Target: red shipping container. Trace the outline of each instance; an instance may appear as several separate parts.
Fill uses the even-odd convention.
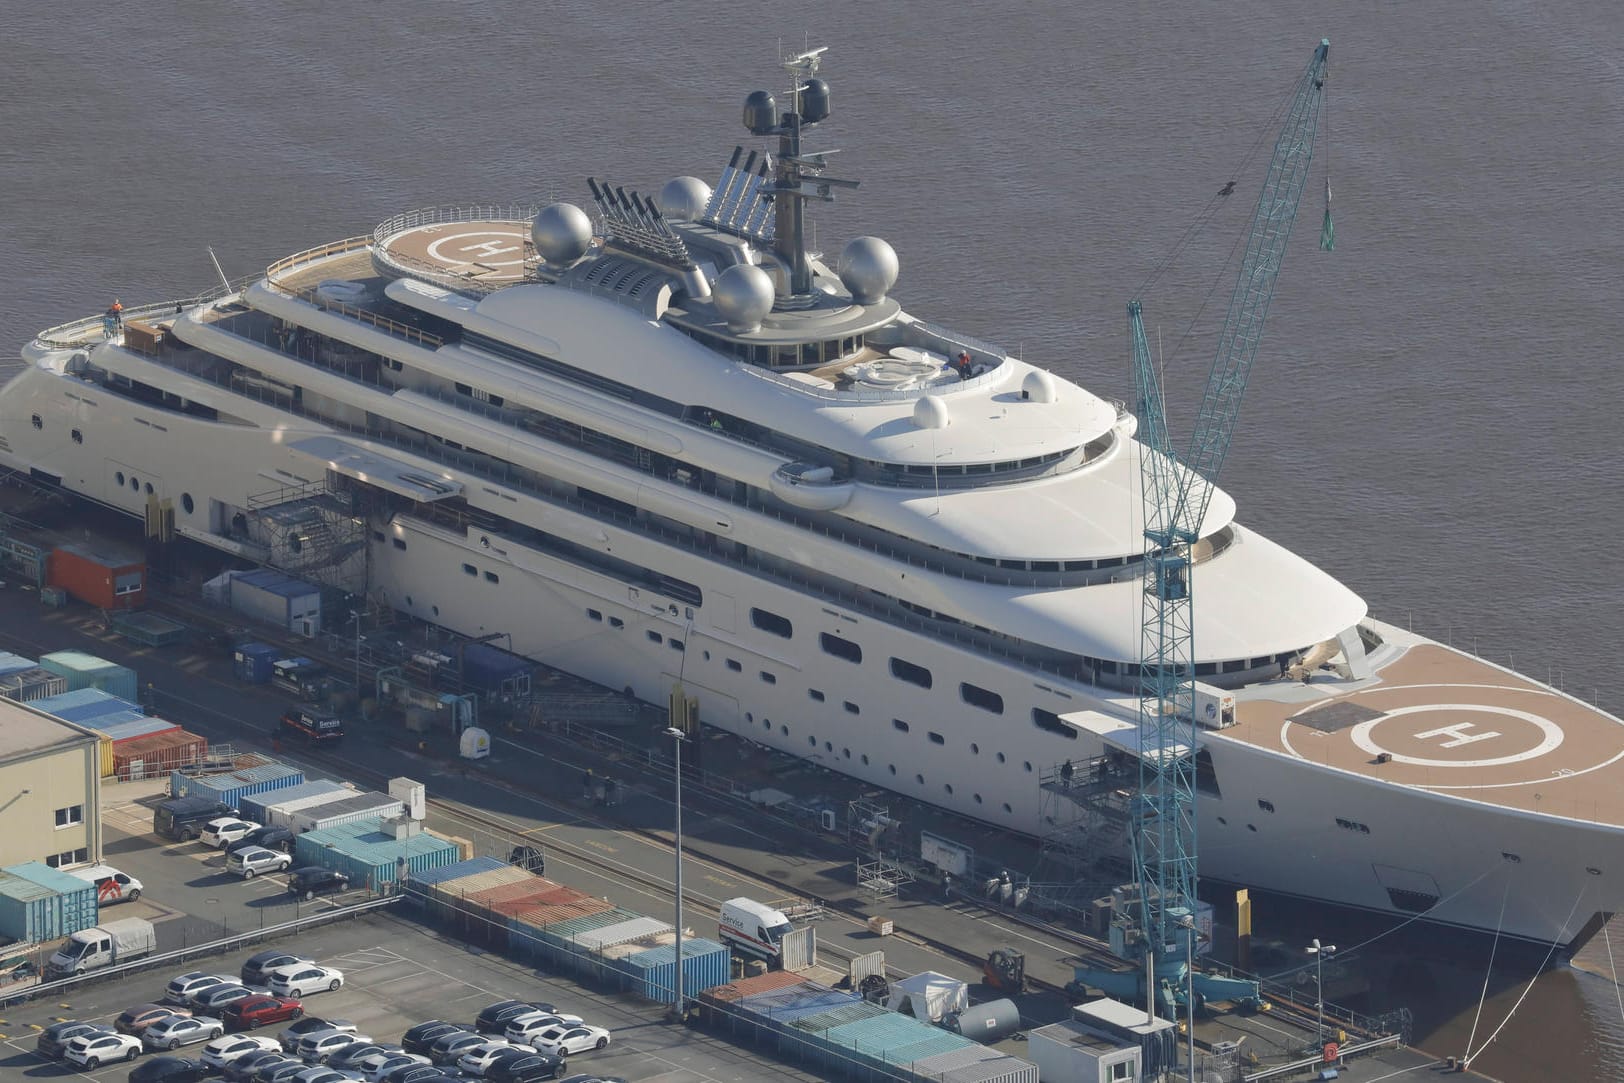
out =
[[[744,978],[705,991],[700,994],[700,999],[722,1003],[737,1001],[743,997],[790,987],[802,983],[804,979],[792,971],[770,971],[759,976]]]
[[[76,599],[103,609],[133,609],[145,604],[146,569],[144,563],[121,555],[99,552],[83,545],[64,545],[53,550],[48,558],[47,585],[58,587]]]
[[[207,742],[205,738],[182,730],[174,732],[146,736],[122,742],[114,748],[114,777],[123,780],[167,775],[172,769],[200,762],[207,755]]]

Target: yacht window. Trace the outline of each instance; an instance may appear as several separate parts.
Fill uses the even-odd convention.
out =
[[[598,610],[589,608],[586,612],[590,620],[601,622],[603,619],[603,614]]]
[[[486,581],[494,584],[499,582],[499,578],[498,574],[490,571],[484,571],[484,578]]]
[[[844,701],[843,706],[846,712],[855,715],[860,714],[860,709],[858,705],[850,701]]]
[[[195,504],[192,496],[188,493],[182,493],[182,504],[184,512],[189,515],[193,513],[195,508]]]
[[[964,702],[996,714],[1001,714],[1003,710],[1002,696],[968,683],[960,683],[961,698]]]
[[[607,621],[612,628],[620,629],[624,627],[624,621],[620,618],[612,616]]]
[[[76,428],[71,431],[71,437],[73,441],[78,444],[82,444],[84,440],[83,435],[81,430]]]
[[[392,539],[392,543],[395,548],[403,551],[407,549],[407,544],[404,539],[397,537]]]
[[[31,417],[31,423],[34,428],[38,429],[42,429],[43,425],[43,421],[40,415],[34,413]]]
[[[1275,812],[1275,807],[1272,801],[1264,799],[1258,799],[1257,803],[1259,808],[1264,811],[1271,813]]]
[[[908,723],[899,719],[893,719],[893,727],[904,733],[909,732],[910,727]]]
[[[826,698],[822,691],[815,689],[809,689],[808,692],[809,697],[816,702],[824,702]]]
[[[862,660],[862,649],[858,644],[827,633],[821,633],[820,640],[823,650],[827,653],[859,665]]]
[[[752,608],[751,613],[752,624],[759,629],[780,637],[788,639],[792,637],[793,631],[791,621],[775,613],[758,608]]]
[[[929,669],[899,658],[893,657],[889,660],[892,675],[898,679],[906,681],[927,689],[932,687],[932,675]]]
[[[738,672],[742,672],[742,667],[741,663],[734,659],[726,659],[726,667],[731,671]]]
[[[657,644],[663,642],[663,636],[659,632],[652,630],[648,630],[646,633],[647,638],[652,642]]]
[[[940,733],[934,732],[929,732],[928,735],[929,740],[934,744],[939,745],[945,745],[945,739]]]
[[[1040,728],[1073,740],[1077,739],[1077,731],[1072,727],[1066,724],[1053,712],[1040,708],[1033,708],[1032,713],[1034,724]]]
[[[776,684],[776,676],[770,672],[766,671],[760,671],[759,674],[761,681],[768,684]]]
[[[679,639],[673,638],[667,642],[670,648],[679,652],[685,651],[685,642]]]
[[[461,566],[464,573],[469,576],[478,576],[478,569],[472,564],[465,563]]]

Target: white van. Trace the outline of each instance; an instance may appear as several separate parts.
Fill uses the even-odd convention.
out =
[[[97,887],[98,905],[104,906],[123,901],[134,901],[142,895],[143,886],[141,882],[106,864],[82,868],[63,870],[76,877],[91,882]]]
[[[780,960],[782,937],[793,930],[791,922],[782,912],[752,899],[741,897],[725,901],[720,910],[719,939],[737,952],[766,960],[773,965]]]

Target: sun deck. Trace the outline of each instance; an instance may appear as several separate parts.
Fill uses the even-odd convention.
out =
[[[1256,690],[1237,705],[1238,723],[1218,736],[1394,783],[1513,808],[1624,826],[1624,722],[1580,701],[1477,658],[1435,643],[1420,640],[1353,690],[1342,691],[1344,684],[1281,683]]]

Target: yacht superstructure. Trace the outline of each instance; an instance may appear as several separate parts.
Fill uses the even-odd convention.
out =
[[[577,206],[444,208],[404,214],[363,235],[298,253],[215,295],[55,327],[24,347],[25,370],[0,391],[0,465],[138,517],[171,508],[180,534],[249,559],[328,579],[463,634],[510,633],[516,651],[659,704],[680,679],[708,723],[884,787],[1017,832],[1045,834],[1057,762],[1079,764],[1078,787],[1107,793],[1134,776],[1144,519],[1134,418],[1123,408],[1002,350],[909,314],[892,296],[899,260],[882,239],[856,238],[831,266],[805,246],[801,204],[852,187],[801,146],[802,131],[830,115],[812,53],[791,62],[793,109],[758,91],[745,102],[746,127],[778,143],[774,154],[737,150],[714,189],[691,176],[666,183],[658,201],[593,178],[591,216]],[[1545,685],[1369,618],[1364,601],[1330,576],[1236,521],[1234,500],[1216,492],[1193,554],[1197,663],[1207,717],[1198,753],[1203,876],[1536,940],[1565,942],[1624,900],[1624,722]]]

